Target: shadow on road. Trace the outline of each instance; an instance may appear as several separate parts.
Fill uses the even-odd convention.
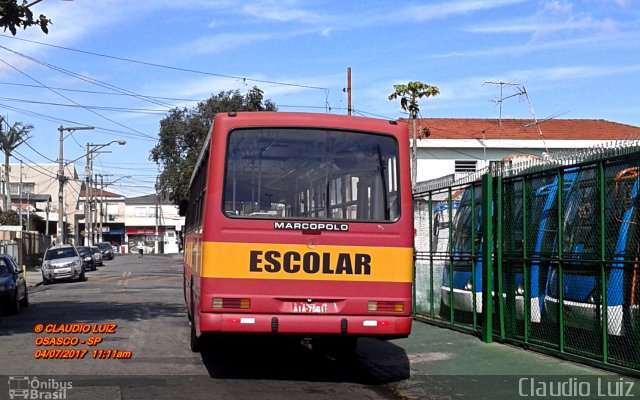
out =
[[[84,301],[80,303],[73,301],[48,301],[34,304],[27,308],[21,309],[20,314],[9,318],[4,318],[0,327],[0,334],[5,335],[24,333],[33,333],[35,324],[54,324],[59,325],[66,324],[93,323],[100,324],[116,320],[127,321],[133,321],[150,320],[161,317],[184,317],[186,308],[181,304],[171,304],[159,302],[147,302],[149,301],[124,303],[104,301]]]
[[[202,359],[211,377],[219,379],[266,380],[287,380],[317,382],[348,382],[369,385],[381,385],[409,378],[409,361],[405,350],[391,343],[368,338],[360,339],[355,357],[344,359],[338,359],[303,345],[300,341],[291,337],[257,336],[223,336],[210,339],[206,350],[202,352]]]

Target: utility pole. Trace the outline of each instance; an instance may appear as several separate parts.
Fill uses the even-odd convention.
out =
[[[30,204],[29,206],[30,200],[30,192],[27,192],[27,215],[26,230],[29,231],[30,231]]]
[[[20,225],[23,226],[23,198],[22,200],[23,194],[22,190],[23,186],[23,163],[21,159],[20,162],[20,168],[19,172],[20,176],[19,181],[19,217]]]
[[[100,174],[100,182],[101,186],[100,193],[100,204],[99,217],[100,215],[99,224],[99,229],[98,242],[102,242],[103,240],[103,221],[104,215],[103,211],[104,195],[104,175]]]
[[[64,243],[64,224],[63,220],[64,210],[64,185],[65,181],[64,170],[64,159],[63,150],[64,138],[63,134],[65,129],[61,124],[59,130],[59,163],[58,178],[59,182],[58,205],[58,220],[57,243],[60,245]]]
[[[347,107],[348,115],[352,115],[352,104],[351,99],[352,101],[351,92],[352,94],[351,85],[351,69],[352,68],[348,67],[347,72],[347,87],[346,92],[347,90]]]
[[[49,236],[49,221],[50,203],[50,197],[47,198],[46,209],[46,219],[45,232],[45,236]]]
[[[92,201],[94,204],[92,222],[92,227],[93,233],[91,246],[95,245],[97,243],[98,233],[98,211],[97,213],[98,205],[97,197],[98,183],[97,185],[98,178],[98,174],[94,174],[94,179],[92,187]]]
[[[159,201],[158,192],[158,180],[159,176],[157,176],[156,179],[155,189],[156,193],[155,220],[155,254],[159,254],[159,242],[158,238],[159,234],[158,229],[158,217],[159,219],[158,206]]]
[[[92,246],[98,237],[94,229],[94,220],[97,228],[98,222],[97,215],[92,215],[92,211],[91,208],[93,200],[92,198],[97,191],[97,178],[98,174],[95,174],[95,180],[92,181],[93,173],[93,159],[92,154],[97,151],[114,143],[116,143],[121,146],[126,144],[126,140],[114,140],[110,142],[102,144],[97,144],[87,143],[87,150],[86,154],[87,160],[85,170],[85,229],[86,245]],[[96,209],[97,207],[97,199],[96,201]]]
[[[64,217],[65,213],[64,208],[64,186],[66,179],[64,172],[64,153],[63,149],[64,145],[64,131],[70,132],[70,134],[77,130],[91,130],[95,127],[63,127],[61,124],[58,129],[59,131],[59,162],[58,179],[59,183],[58,204],[58,223],[57,242],[59,245],[64,244]]]
[[[89,142],[86,146],[87,150],[86,158],[87,157],[85,169],[85,204],[84,208],[85,220],[85,238],[84,245],[88,246],[90,242],[90,200],[89,196],[90,192],[90,178],[92,173],[91,168],[91,153],[89,147]]]

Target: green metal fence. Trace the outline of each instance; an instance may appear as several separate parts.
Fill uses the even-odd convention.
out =
[[[562,158],[531,165],[515,174],[502,163],[495,163],[481,178],[444,187],[430,188],[414,193],[417,227],[414,317],[481,335],[486,342],[495,339],[510,342],[632,374],[640,374],[640,164],[640,148],[631,146],[581,153],[572,159]]]

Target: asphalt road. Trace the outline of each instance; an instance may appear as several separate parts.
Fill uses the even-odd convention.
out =
[[[306,347],[295,341],[283,339],[243,337],[229,339],[202,353],[192,353],[188,347],[189,326],[183,301],[181,259],[176,256],[150,256],[120,255],[95,271],[87,272],[87,282],[65,282],[29,288],[31,305],[16,316],[5,316],[0,324],[0,398],[7,398],[7,393],[16,395],[26,388],[42,398],[48,398],[58,392],[57,398],[98,400],[103,399],[308,399],[393,399],[392,383],[408,378],[409,362],[403,350],[388,342],[361,339],[356,359],[352,361],[339,361]],[[67,341],[68,346],[47,345],[50,340]],[[379,369],[381,354],[385,357],[384,369]],[[67,328],[81,332],[58,332]]]

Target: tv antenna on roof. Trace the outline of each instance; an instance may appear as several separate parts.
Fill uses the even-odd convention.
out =
[[[501,121],[502,117],[502,102],[510,97],[522,96],[526,99],[533,119],[533,123],[524,126],[525,129],[531,126],[536,126],[538,130],[538,134],[542,142],[546,152],[548,153],[548,148],[541,129],[540,127],[540,123],[553,118],[551,117],[542,121],[538,121],[532,104],[528,96],[526,89],[522,84],[515,82],[493,81],[486,81],[485,84],[500,85],[500,98],[495,102],[499,104],[499,126],[501,131],[502,129]],[[509,96],[503,97],[503,90],[504,86],[514,87],[515,93]]]

